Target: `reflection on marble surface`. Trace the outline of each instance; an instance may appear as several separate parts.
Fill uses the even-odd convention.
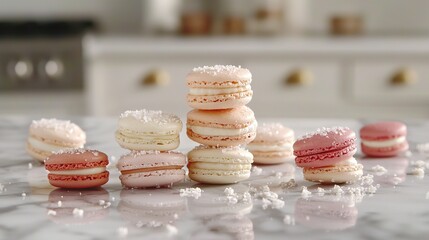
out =
[[[422,144],[429,142],[429,121],[407,121],[412,152],[399,157],[384,159],[375,159],[357,155],[357,159],[365,166],[365,178],[352,185],[333,186],[316,184],[303,180],[301,169],[295,167],[294,162],[268,166],[260,165],[253,168],[250,180],[236,184],[216,186],[203,185],[188,180],[171,188],[153,189],[123,189],[118,179],[119,173],[115,167],[115,161],[126,152],[114,142],[115,119],[71,118],[87,132],[89,147],[108,153],[111,163],[108,168],[111,174],[110,182],[101,188],[76,191],[57,189],[49,185],[44,167],[26,155],[24,145],[30,118],[2,117],[0,123],[0,239],[47,239],[51,238],[72,239],[228,239],[425,239],[429,231],[427,227],[429,211],[429,178],[424,174],[429,166],[426,152],[422,151]],[[314,120],[296,119],[276,120],[292,128],[298,136],[309,130],[324,126],[348,126],[358,132],[364,121],[318,119]],[[179,193],[182,188],[202,188],[201,196],[197,198],[191,194],[186,197]],[[186,152],[195,146],[182,132],[181,151]],[[309,192],[302,191],[305,186]]]

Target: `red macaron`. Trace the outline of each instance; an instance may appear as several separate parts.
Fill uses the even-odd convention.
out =
[[[395,156],[399,154],[408,150],[409,146],[406,137],[407,133],[407,129],[406,125],[400,122],[378,122],[376,123],[369,124],[361,128],[360,132],[362,152],[368,156],[375,157],[390,157]]]
[[[68,150],[55,153],[48,158],[45,163],[45,168],[49,171],[48,178],[51,185],[62,188],[67,188],[76,189],[97,187],[103,185],[108,182],[109,176],[109,172],[105,170],[108,163],[108,158],[106,154],[95,150],[77,149]]]

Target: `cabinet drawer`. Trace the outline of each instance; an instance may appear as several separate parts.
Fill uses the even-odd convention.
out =
[[[385,60],[359,61],[354,64],[352,75],[352,84],[351,88],[352,94],[357,101],[366,101],[384,103],[408,103],[429,102],[429,62],[422,60],[412,59],[410,60],[393,61]]]
[[[321,60],[287,60],[289,61],[268,59],[265,61],[261,59],[257,61],[251,62],[245,65],[252,71],[253,78],[252,87],[254,94],[251,106],[264,115],[278,115],[276,108],[271,108],[273,105],[289,111],[299,111],[300,108],[304,111],[315,109],[319,106],[338,102],[341,96],[341,84],[340,80],[341,72],[340,63]]]

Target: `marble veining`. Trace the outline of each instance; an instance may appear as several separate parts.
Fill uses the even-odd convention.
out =
[[[429,176],[415,175],[413,169],[419,166],[426,170],[429,158],[416,150],[417,144],[429,142],[429,121],[407,121],[411,151],[403,156],[386,159],[370,159],[357,154],[356,159],[365,166],[364,175],[371,174],[366,179],[350,186],[342,185],[341,190],[337,187],[314,184],[303,180],[301,169],[295,167],[294,162],[271,166],[258,166],[253,169],[251,179],[235,185],[210,186],[188,181],[176,185],[168,189],[146,189],[140,190],[122,189],[115,164],[121,155],[128,152],[117,145],[114,139],[116,118],[70,118],[87,132],[87,147],[97,149],[109,155],[111,163],[108,168],[111,174],[109,183],[97,189],[74,191],[53,188],[48,184],[44,167],[25,153],[25,142],[31,118],[2,116],[0,122],[0,239],[157,239],[340,239],[426,239],[429,232]],[[356,131],[367,121],[324,119],[275,119],[294,129],[298,137],[320,127],[347,126]],[[180,196],[180,189],[198,187],[204,190],[198,198]],[[180,151],[187,152],[195,145],[182,133]],[[373,172],[377,165],[383,166],[387,171]],[[312,193],[306,195],[301,192],[304,186]],[[364,195],[349,191],[367,191]],[[273,119],[259,119],[259,122],[268,122]]]

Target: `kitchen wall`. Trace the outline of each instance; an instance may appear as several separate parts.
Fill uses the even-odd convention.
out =
[[[40,19],[49,18],[91,18],[98,21],[103,31],[111,33],[137,33],[141,31],[141,10],[142,0],[128,0],[124,1],[112,0],[33,0],[29,1],[25,0],[0,0],[0,19],[29,19],[36,18]]]

